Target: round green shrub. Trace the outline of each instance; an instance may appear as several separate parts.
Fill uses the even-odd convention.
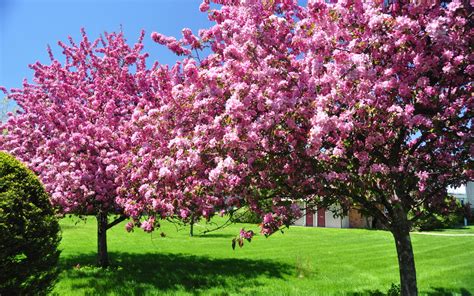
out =
[[[50,291],[58,275],[58,270],[57,266],[59,255],[58,245],[61,239],[59,224],[44,188],[40,181],[27,167],[10,155],[0,151],[0,295],[43,295]]]

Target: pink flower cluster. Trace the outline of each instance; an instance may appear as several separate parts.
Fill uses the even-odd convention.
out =
[[[243,227],[240,232],[240,237],[247,240],[251,240],[253,238],[254,234],[254,232],[252,230],[246,231]]]

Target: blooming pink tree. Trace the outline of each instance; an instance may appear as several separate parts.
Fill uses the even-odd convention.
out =
[[[315,92],[316,101],[310,121],[312,125],[308,138],[307,155],[330,171],[322,175],[324,185],[320,194],[325,199],[345,204],[357,204],[383,224],[394,236],[399,263],[402,295],[417,295],[415,263],[409,232],[412,223],[427,214],[448,212],[451,205],[446,202],[448,186],[457,186],[474,177],[473,170],[472,122],[473,116],[472,78],[474,71],[472,48],[473,28],[471,19],[472,7],[453,0],[447,6],[403,4],[393,5],[389,11],[363,3],[341,3],[332,8],[313,6],[314,11],[319,11],[328,16],[327,26],[322,26],[324,32],[330,32],[337,42],[313,40],[304,44],[305,48],[320,57],[334,57],[321,63],[322,71],[311,87],[321,88]],[[317,63],[317,57],[306,60],[307,70]],[[337,24],[337,31],[331,31],[333,24]]]
[[[173,85],[169,86],[169,103],[160,109],[141,113],[135,128],[136,136],[145,148],[134,154],[131,172],[145,182],[133,192],[121,195],[120,202],[134,211],[137,218],[144,213],[153,215],[146,225],[152,225],[157,216],[179,215],[185,220],[194,210],[206,217],[231,206],[247,204],[262,216],[262,233],[269,234],[290,223],[300,214],[296,201],[305,201],[310,207],[337,204],[343,212],[352,206],[358,206],[382,223],[394,236],[399,262],[402,295],[417,295],[415,263],[409,232],[411,223],[426,213],[442,213],[448,211],[446,188],[473,178],[472,84],[473,66],[471,5],[457,1],[433,6],[397,3],[387,6],[381,1],[340,1],[334,4],[310,0],[304,8],[295,0],[242,1],[220,0],[218,9],[211,9],[210,2],[205,0],[200,7],[216,25],[195,35],[185,29],[181,40],[155,33],[151,36],[157,42],[186,57],[181,65],[173,69]],[[173,127],[166,141],[158,144],[153,140],[161,127],[165,127],[171,119]],[[202,60],[192,53],[207,45],[213,52]],[[154,133],[145,131],[140,122],[147,125]],[[252,235],[244,231],[241,238],[248,238]]]
[[[83,30],[81,43],[77,44],[70,38],[70,45],[59,42],[65,56],[64,64],[54,58],[50,51],[52,61],[50,65],[36,63],[30,66],[35,71],[34,84],[25,82],[22,89],[14,89],[8,93],[8,98],[14,100],[22,110],[10,117],[0,130],[7,130],[0,138],[0,149],[8,151],[26,163],[38,174],[51,196],[51,201],[61,212],[83,215],[96,215],[98,224],[98,265],[108,266],[106,231],[111,227],[126,219],[123,208],[115,201],[117,188],[121,183],[116,182],[123,155],[132,149],[131,141],[127,134],[127,125],[134,110],[157,100],[154,86],[158,84],[158,79],[151,77],[152,70],[146,69],[145,61],[147,54],[141,53],[143,35],[133,47],[128,46],[122,34],[106,34],[106,36],[91,43]],[[117,219],[108,221],[114,214]]]

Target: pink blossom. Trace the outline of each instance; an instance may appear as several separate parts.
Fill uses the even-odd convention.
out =
[[[268,224],[272,222],[273,221],[274,221],[273,215],[271,213],[267,213],[263,218],[263,222],[264,224]]]
[[[221,172],[221,167],[217,167],[213,169],[212,169],[209,174],[209,180],[213,182],[217,181],[220,176]]]
[[[248,240],[252,239],[254,235],[254,232],[252,230],[246,231],[243,227],[240,231],[240,237]]]
[[[110,175],[116,172],[118,168],[118,166],[116,165],[108,165],[106,168],[106,173],[110,174]]]
[[[155,219],[154,217],[150,217],[149,219],[142,222],[140,227],[146,232],[152,232],[154,230],[155,224]]]
[[[180,212],[180,217],[184,219],[186,219],[189,215],[189,211],[186,209],[181,209]]]
[[[160,178],[166,178],[172,176],[172,173],[168,167],[161,167],[159,170],[159,174],[158,174]]]
[[[134,227],[134,223],[130,221],[130,222],[127,223],[125,227],[127,232],[131,232],[132,231]]]
[[[382,164],[373,164],[370,169],[372,173],[380,173],[385,174],[389,171],[386,165]]]
[[[209,7],[209,3],[208,1],[204,1],[200,4],[199,9],[201,12],[205,12],[209,10],[210,6]]]

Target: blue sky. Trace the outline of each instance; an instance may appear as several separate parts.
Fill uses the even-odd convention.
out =
[[[180,37],[182,28],[187,27],[192,29],[195,34],[199,28],[205,28],[211,25],[206,14],[199,11],[200,0],[0,0],[0,85],[7,88],[20,87],[24,78],[31,79],[33,73],[27,65],[38,61],[49,64],[49,58],[46,50],[47,44],[51,45],[56,58],[60,58],[61,51],[57,44],[58,40],[67,41],[68,34],[79,41],[81,27],[85,28],[90,39],[94,39],[104,32],[118,31],[122,28],[129,43],[134,43],[137,39],[142,28],[146,31],[145,50],[151,54],[150,62],[154,60],[170,64],[175,62],[177,58],[164,47],[152,42],[149,36],[154,30],[172,36]]]

